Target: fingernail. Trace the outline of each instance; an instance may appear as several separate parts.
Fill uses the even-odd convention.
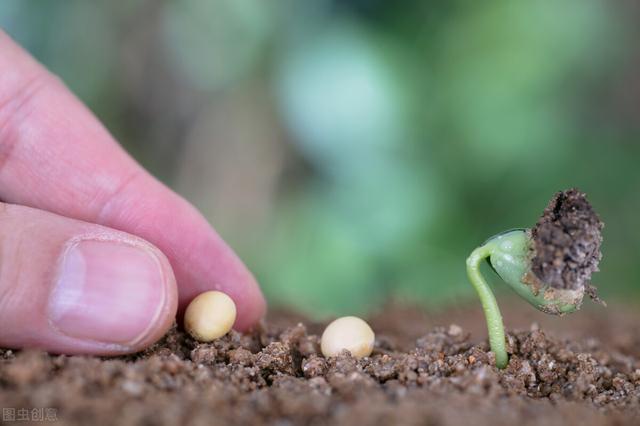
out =
[[[53,326],[66,335],[77,338],[112,344],[132,345],[144,338],[151,328],[165,301],[166,285],[162,264],[157,255],[149,248],[120,241],[83,240],[69,247],[63,255],[58,279],[51,293],[49,304],[49,317]]]

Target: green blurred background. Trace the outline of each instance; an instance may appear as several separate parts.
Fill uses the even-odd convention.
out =
[[[601,272],[593,279],[606,299],[640,297],[640,235],[638,219],[640,208],[640,44],[640,4],[630,1],[571,0],[511,1],[387,1],[199,0],[114,2],[3,0],[0,4],[0,22],[4,29],[61,78],[95,113],[123,145],[149,170],[200,208],[255,273],[272,304],[285,304],[314,315],[364,311],[396,298],[435,306],[469,300],[474,296],[465,276],[464,259],[485,238],[508,228],[532,226],[554,192],[574,185],[586,192],[606,223]]]

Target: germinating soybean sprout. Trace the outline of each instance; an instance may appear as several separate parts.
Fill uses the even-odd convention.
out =
[[[519,295],[540,311],[555,315],[562,315],[577,311],[580,307],[585,293],[596,301],[601,302],[589,281],[593,272],[597,271],[601,255],[600,251],[602,223],[583,193],[574,188],[556,193],[533,229],[513,229],[494,236],[472,252],[466,261],[468,278],[478,294],[486,317],[490,346],[496,360],[496,366],[501,369],[507,367],[508,361],[503,322],[495,297],[480,271],[481,262],[486,259],[496,274]]]

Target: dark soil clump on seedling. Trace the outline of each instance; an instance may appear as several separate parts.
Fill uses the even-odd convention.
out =
[[[393,308],[369,320],[377,335],[372,357],[356,360],[347,353],[326,360],[319,351],[319,336],[323,327],[287,313],[275,316],[250,334],[232,333],[210,344],[199,344],[175,327],[163,340],[142,354],[109,359],[52,355],[31,351],[0,351],[0,407],[54,407],[62,424],[171,425],[175,424],[366,425],[457,425],[461,424],[486,425],[572,424],[593,425],[640,424],[640,336],[632,325],[640,320],[637,311],[614,310],[608,317],[593,311],[582,312],[579,321],[569,324],[571,340],[566,339],[561,328],[549,329],[543,314],[529,313],[541,326],[519,311],[506,310],[511,322],[525,327],[507,334],[510,362],[506,370],[497,370],[486,343],[472,340],[483,331],[480,309],[461,311],[445,316],[430,316],[419,310]],[[450,324],[452,317],[459,325]]]
[[[594,295],[594,289],[589,284],[590,276],[598,270],[598,264],[601,258],[600,245],[602,241],[601,231],[603,227],[603,223],[595,212],[583,193],[574,188],[556,193],[544,211],[542,216],[532,230],[535,254],[532,260],[532,271],[539,280],[555,288],[576,290],[587,287],[589,295]]]

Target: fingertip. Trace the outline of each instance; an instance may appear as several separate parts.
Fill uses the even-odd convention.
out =
[[[59,262],[60,266],[48,299],[47,316],[53,331],[60,336],[60,340],[71,346],[66,352],[75,352],[74,345],[83,348],[81,352],[92,352],[107,355],[136,352],[150,345],[162,337],[173,323],[177,309],[177,290],[176,281],[169,262],[162,252],[144,240],[118,232],[102,233],[93,232],[72,238],[66,245]]]
[[[211,289],[223,291],[233,299],[237,309],[237,317],[233,328],[238,331],[246,331],[259,322],[266,312],[266,301],[258,283],[253,275],[234,251],[212,230],[212,244],[217,247],[211,251],[217,254],[217,261],[211,264],[207,276],[212,278],[205,290]]]
[[[0,262],[2,269],[0,280],[0,346],[16,348],[40,348],[54,353],[114,355],[136,352],[152,344],[164,335],[174,321],[178,303],[176,280],[169,261],[159,249],[141,238],[101,226],[78,221],[21,206],[0,205]]]
[[[191,259],[190,265],[194,269],[186,270],[174,267],[179,277],[183,276],[184,282],[179,279],[180,291],[179,311],[181,316],[189,303],[199,294],[212,289],[226,293],[234,302],[237,310],[237,316],[233,328],[238,331],[247,331],[260,321],[265,315],[267,306],[264,296],[256,279],[240,259],[212,229],[204,239],[204,246],[209,248],[202,251],[203,255]]]
[[[249,276],[244,285],[239,287],[244,289],[244,295],[239,296],[239,301],[234,300],[237,307],[237,317],[233,328],[238,331],[247,331],[259,322],[264,316],[266,312],[266,302],[258,284],[252,275],[247,271]]]

